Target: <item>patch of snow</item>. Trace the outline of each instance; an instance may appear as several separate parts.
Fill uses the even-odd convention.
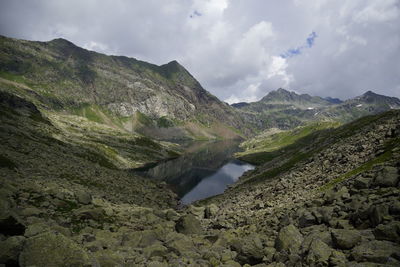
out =
[[[313,110],[315,108],[311,107],[308,107],[307,110]]]
[[[356,107],[361,107],[362,105],[363,104],[360,104],[356,105]]]

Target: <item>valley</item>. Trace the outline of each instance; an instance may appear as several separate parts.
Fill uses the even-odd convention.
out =
[[[57,39],[47,42],[26,41],[1,36],[0,44],[0,265],[13,266],[277,266],[398,266],[400,262],[400,99],[369,92],[355,98],[343,100],[300,94],[282,89],[272,91],[259,101],[229,105],[206,91],[190,73],[176,61],[159,66],[132,58],[105,55],[83,49],[64,39]]]

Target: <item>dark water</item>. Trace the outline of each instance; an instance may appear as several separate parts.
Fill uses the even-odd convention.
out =
[[[227,186],[237,181],[240,176],[246,171],[254,168],[254,166],[233,158],[233,154],[239,150],[238,145],[240,143],[233,141],[220,141],[216,142],[194,142],[186,145],[185,153],[179,158],[160,163],[145,170],[140,171],[139,174],[154,179],[167,182],[177,194],[181,200],[182,204],[186,204],[215,195],[223,193]]]

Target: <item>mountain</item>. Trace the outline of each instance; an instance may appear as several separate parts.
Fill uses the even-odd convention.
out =
[[[267,104],[282,104],[295,105],[300,107],[304,107],[308,108],[309,107],[329,105],[330,103],[329,101],[317,96],[311,96],[307,94],[302,94],[300,95],[294,92],[291,92],[281,88],[272,91],[260,100],[259,102]]]
[[[339,104],[343,102],[343,101],[338,98],[326,97],[324,99],[333,104]]]
[[[317,121],[327,121],[348,122],[367,115],[375,114],[393,109],[400,109],[400,99],[381,95],[369,91],[358,97],[344,101],[332,98],[324,98],[316,96],[311,96],[307,94],[299,94],[280,88],[280,89],[272,91],[260,100],[256,102],[232,104],[233,107],[241,111],[243,116],[260,130],[275,128],[286,130]]]
[[[249,131],[235,109],[222,102],[205,90],[193,76],[175,60],[163,65],[159,66],[124,56],[109,56],[83,49],[64,39],[57,39],[47,42],[36,42],[0,37],[0,76],[5,80],[19,83],[30,89],[20,92],[37,103],[41,108],[84,116],[97,122],[124,129],[130,132],[138,132],[159,139],[190,138],[195,139],[236,138],[241,135],[239,130],[248,135]]]
[[[176,62],[158,66],[128,58],[107,56],[81,49],[67,41],[58,39],[51,42],[32,42],[2,38],[0,55],[0,262],[2,266],[355,266],[400,266],[400,234],[400,112],[397,99],[368,92],[360,97],[337,103],[320,98],[280,90],[272,93],[261,102],[242,105],[241,109],[227,106],[210,95]],[[249,170],[222,194],[182,207],[168,184],[140,177],[133,169],[160,160],[165,162],[153,171],[165,173],[164,180],[170,180],[188,190],[204,176],[189,173],[188,165],[195,164],[207,174],[231,147],[216,143],[210,146],[197,142],[195,146],[204,146],[198,157],[191,155],[177,159],[181,165],[174,169],[167,160],[178,156],[181,150],[177,144],[152,139],[139,133],[149,131],[149,135],[164,137],[218,138],[238,136],[233,129],[222,129],[212,125],[224,121],[226,127],[260,124],[260,128],[283,123],[291,130],[273,129],[243,143],[240,158],[257,165],[254,170]],[[292,129],[291,121],[307,124]],[[349,122],[344,122],[364,114],[378,112]]]

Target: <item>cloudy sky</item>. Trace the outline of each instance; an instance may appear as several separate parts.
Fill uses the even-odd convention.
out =
[[[400,0],[324,0],[312,1],[290,0],[271,1],[261,0],[110,0],[0,0],[0,34],[11,37],[44,41],[62,37],[88,49],[108,54],[129,56],[157,64],[163,64],[175,59],[187,68],[202,84],[206,89],[226,102],[254,101],[259,99],[270,91],[282,87],[296,92],[314,95],[338,97],[344,99],[358,95],[370,90],[383,94],[400,97]]]

